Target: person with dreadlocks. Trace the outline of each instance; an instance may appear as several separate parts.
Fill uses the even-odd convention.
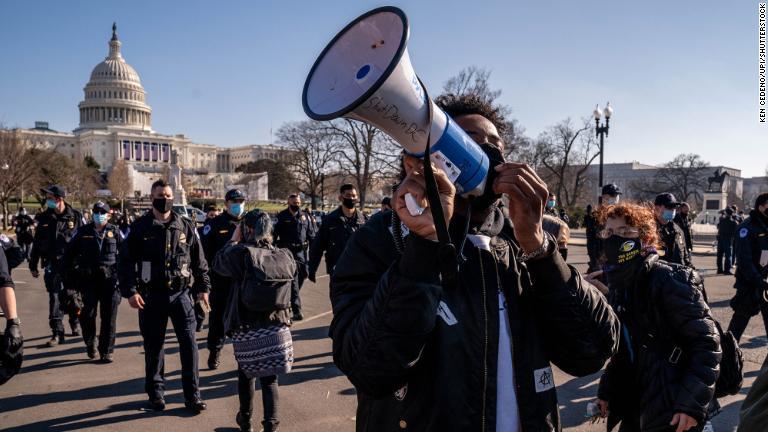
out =
[[[542,229],[542,217],[548,195],[547,187],[529,165],[503,161],[505,120],[498,110],[476,96],[446,94],[435,101],[490,157],[495,175],[485,194],[470,201],[458,195],[445,173],[433,167],[438,191],[456,254],[449,256],[439,238],[430,207],[413,217],[406,207],[406,193],[425,206],[425,177],[421,158],[403,156],[404,177],[392,196],[393,212],[379,212],[350,239],[331,279],[330,289],[334,316],[330,329],[335,363],[354,385],[358,394],[357,431],[456,431],[475,430],[518,431],[561,430],[551,362],[570,375],[582,376],[597,372],[617,348],[619,323],[603,296],[558,254],[556,241]],[[509,218],[505,217],[498,204],[503,193],[508,197]],[[443,270],[458,262],[452,273]]]

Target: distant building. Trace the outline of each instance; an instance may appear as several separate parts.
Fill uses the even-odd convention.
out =
[[[253,145],[231,148],[193,142],[183,134],[165,135],[152,130],[152,109],[147,103],[147,98],[138,73],[124,59],[121,52],[122,43],[113,24],[108,56],[94,68],[84,90],[84,99],[78,104],[79,114],[79,125],[72,133],[52,130],[47,122],[36,121],[34,128],[20,130],[23,139],[29,143],[52,149],[74,159],[82,159],[89,155],[100,165],[103,172],[109,172],[117,160],[125,160],[129,167],[133,189],[141,195],[147,195],[152,182],[167,174],[172,152],[176,151],[185,176],[190,176],[194,189],[206,190],[209,196],[216,198],[224,197],[225,189],[208,189],[209,179],[223,173],[233,173],[236,167],[242,164],[262,158],[284,160],[291,152],[280,146],[268,145]]]

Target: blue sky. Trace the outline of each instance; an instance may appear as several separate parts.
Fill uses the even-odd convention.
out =
[[[637,161],[660,164],[680,153],[697,152],[708,162],[742,169],[744,176],[764,175],[768,162],[768,124],[758,124],[757,1],[720,2],[710,1],[558,1],[554,2],[488,1],[291,1],[77,1],[0,1],[0,121],[8,126],[32,127],[34,120],[48,120],[56,130],[72,130],[78,125],[77,105],[92,68],[106,56],[112,21],[117,21],[124,57],[140,73],[153,113],[153,129],[165,134],[184,133],[197,142],[228,146],[270,142],[270,126],[275,130],[285,121],[306,119],[301,107],[301,91],[307,73],[317,55],[336,32],[357,15],[387,3],[404,8],[411,22],[410,52],[416,70],[434,95],[448,78],[466,66],[475,65],[493,70],[492,85],[503,90],[501,101],[511,106],[515,116],[533,137],[561,119],[589,116],[595,104],[610,100],[615,109],[605,153],[607,162]]]

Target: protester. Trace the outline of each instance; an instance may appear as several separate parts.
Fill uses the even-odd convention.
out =
[[[600,258],[602,255],[601,247],[603,242],[598,238],[597,233],[596,224],[591,227],[587,227],[587,247],[589,255],[589,259],[588,272],[592,272],[597,270],[601,267]],[[601,189],[601,194],[599,201],[598,210],[601,206],[608,205],[614,205],[619,203],[622,193],[619,187],[614,183],[604,185]],[[587,213],[592,215],[592,220],[594,220],[594,211]]]
[[[471,202],[455,194],[455,188],[441,170],[434,169],[440,198],[456,252],[438,239],[430,205],[419,216],[412,216],[405,204],[405,195],[411,193],[424,208],[425,184],[421,159],[405,157],[403,178],[393,198],[393,212],[379,212],[351,238],[331,278],[331,298],[334,316],[330,329],[335,363],[354,385],[358,396],[357,429],[371,431],[561,430],[558,407],[550,360],[566,373],[581,376],[597,372],[613,353],[617,342],[618,322],[603,297],[557,254],[555,241],[542,230],[542,217],[548,194],[545,184],[528,165],[502,162],[504,120],[500,113],[478,97],[446,95],[436,101],[483,149],[496,166],[497,177],[487,193]],[[510,220],[505,218],[497,204],[501,194],[508,195]],[[468,235],[465,230],[468,217],[470,222]]]
[[[545,213],[554,217],[558,217],[558,213],[556,207],[557,201],[556,196],[554,193],[550,193],[545,204]]]
[[[670,263],[681,264],[687,266],[692,267],[690,256],[685,240],[685,236],[682,230],[674,221],[677,208],[681,205],[672,193],[663,193],[656,196],[654,203],[654,214],[659,235],[660,244],[659,255],[661,259]]]
[[[608,431],[621,420],[621,431],[701,431],[708,418],[713,400],[721,355],[719,336],[704,295],[702,278],[691,268],[660,261],[656,250],[660,245],[654,214],[648,207],[630,203],[602,207],[598,212],[598,221],[603,227],[600,233],[606,265],[602,274],[607,280],[610,304],[621,320],[622,336],[619,352],[611,359],[601,378],[598,393],[601,416],[608,416]],[[591,283],[600,284],[594,277],[601,271],[589,275]]]
[[[570,237],[570,229],[567,224],[568,223],[560,218],[554,217],[548,214],[544,214],[542,222],[542,228],[554,238],[557,243],[558,250],[564,261],[567,261],[568,251],[568,244]]]
[[[691,224],[690,205],[686,202],[682,202],[676,215],[673,221],[682,229],[684,236],[686,245],[689,255],[692,253],[693,247],[693,240]]]
[[[256,377],[261,382],[264,415],[262,425],[265,432],[277,431],[279,423],[278,408],[279,404],[277,375],[290,371],[293,361],[293,346],[289,328],[291,321],[291,285],[297,268],[292,253],[286,249],[276,249],[272,244],[272,223],[268,215],[258,210],[253,210],[244,215],[243,222],[234,232],[230,243],[224,246],[216,255],[213,262],[214,271],[232,280],[224,316],[224,329],[232,336],[235,355],[238,365],[238,391],[240,407],[235,420],[243,432],[251,432],[252,405]]]
[[[729,327],[736,338],[740,339],[751,318],[759,313],[762,314],[764,326],[768,335],[768,192],[759,194],[756,199],[754,207],[749,216],[738,228],[737,248],[739,264],[736,268],[734,288],[737,292],[729,303],[734,312]]]
[[[23,337],[21,333],[21,323],[18,316],[15,292],[15,285],[11,277],[11,272],[12,266],[9,265],[5,252],[5,248],[0,246],[0,309],[4,313],[6,320],[6,325],[4,333],[0,337],[0,385],[5,383],[20,371],[23,359]]]
[[[150,408],[159,411],[165,409],[165,346],[167,324],[170,319],[179,343],[179,353],[181,361],[181,379],[186,407],[197,414],[208,406],[202,399],[199,390],[198,350],[195,335],[195,323],[193,297],[207,304],[210,285],[207,265],[199,239],[192,221],[179,216],[172,211],[173,191],[170,185],[161,179],[151,184],[152,210],[136,220],[131,226],[131,233],[124,242],[119,254],[118,268],[119,284],[123,297],[127,298],[131,307],[138,310],[140,331],[143,339],[145,363],[145,391],[148,395]]]
[[[316,274],[324,253],[327,273],[332,276],[337,262],[345,248],[348,241],[352,234],[365,224],[367,217],[357,207],[359,202],[357,189],[351,184],[343,184],[340,188],[338,200],[342,203],[337,209],[324,216],[319,230],[310,247],[309,253],[310,257],[309,261],[308,278],[311,282],[316,282]]]
[[[81,303],[78,298],[77,290],[65,281],[64,269],[59,265],[67,244],[78,229],[86,223],[81,213],[65,201],[66,189],[58,185],[52,185],[40,190],[46,197],[45,203],[47,210],[39,215],[29,263],[30,274],[35,278],[39,277],[38,263],[42,262],[44,269],[44,282],[49,298],[49,323],[52,333],[51,339],[45,344],[50,348],[65,342],[65,332],[61,314],[67,314],[73,336],[79,336],[81,331],[78,318],[81,308]]]
[[[391,202],[391,198],[389,197],[384,197],[381,202],[381,204],[380,211],[384,212],[382,211],[392,210]]]

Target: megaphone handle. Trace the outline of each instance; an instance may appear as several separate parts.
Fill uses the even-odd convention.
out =
[[[439,193],[430,158],[431,127],[433,118],[433,111],[431,102],[426,87],[417,75],[418,81],[424,91],[428,109],[428,133],[423,157],[424,173],[428,203],[431,210],[439,242],[445,245],[451,245],[451,240],[444,214],[443,208],[440,200]]]

